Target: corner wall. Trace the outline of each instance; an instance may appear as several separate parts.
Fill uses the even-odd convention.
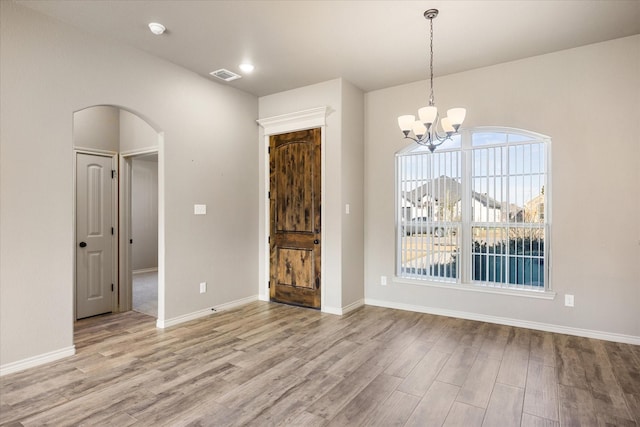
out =
[[[87,34],[9,1],[0,1],[0,110],[0,236],[0,366],[14,366],[22,361],[45,362],[73,351],[73,172],[72,128],[73,112],[94,105],[120,106],[138,114],[164,134],[164,191],[165,244],[165,319],[171,320],[216,306],[256,296],[257,271],[246,265],[256,265],[257,225],[255,221],[257,206],[257,170],[248,166],[257,163],[257,97],[214,82],[167,62],[132,48]],[[193,216],[194,203],[209,205],[206,216]],[[198,283],[208,281],[208,292],[200,295]]]
[[[363,95],[359,89],[340,78],[325,82],[259,98],[259,118],[265,118],[292,113],[323,106],[328,106],[324,142],[323,199],[323,260],[324,271],[323,282],[324,304],[321,310],[333,313],[342,313],[351,304],[363,301],[362,270],[358,257],[362,258],[362,233],[358,234],[358,226],[345,221],[344,204],[350,202],[353,206],[349,218],[357,224],[363,224],[362,197],[362,146]],[[265,277],[270,268],[264,262],[267,245],[265,241],[265,191],[259,193],[259,205],[258,216],[260,241],[258,247],[260,263],[259,277]],[[262,130],[260,130],[259,145],[259,189],[265,189],[265,160],[266,152]],[[353,239],[344,239],[345,234]],[[351,256],[357,262],[351,263]]]
[[[551,286],[558,296],[552,301],[391,282],[386,288],[380,285],[380,276],[394,277],[395,242],[394,237],[394,153],[407,145],[396,125],[396,116],[414,112],[425,103],[426,81],[366,93],[365,188],[365,293],[367,302],[434,312],[463,314],[473,318],[511,319],[536,325],[551,325],[583,331],[599,331],[624,340],[640,342],[640,190],[640,36],[634,36],[438,78],[434,82],[437,106],[441,109],[464,105],[468,110],[465,126],[504,126],[524,129],[548,135],[552,138],[551,253]],[[575,294],[575,308],[564,307],[564,294]]]

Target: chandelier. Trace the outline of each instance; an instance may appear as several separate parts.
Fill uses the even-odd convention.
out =
[[[434,103],[433,78],[433,19],[436,18],[439,12],[437,9],[430,9],[424,12],[424,17],[430,21],[430,90],[429,105],[418,110],[419,120],[416,120],[414,115],[403,115],[398,117],[398,124],[406,139],[410,139],[417,143],[428,147],[431,152],[444,142],[451,139],[451,136],[458,133],[458,129],[464,120],[466,113],[466,108],[452,108],[447,111],[447,116],[440,119],[440,125],[441,131],[438,130],[438,121],[439,115],[436,107]]]

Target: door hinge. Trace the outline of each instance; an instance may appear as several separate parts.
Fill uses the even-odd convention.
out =
[[[271,148],[269,145],[268,150],[269,155],[270,154]]]
[[[268,287],[270,290],[270,285],[271,283],[269,279],[268,283]]]
[[[114,227],[111,227],[111,235],[114,235]]]
[[[270,235],[268,238],[268,243],[270,243]]]
[[[111,290],[113,293],[114,289],[114,284],[111,284]]]
[[[116,177],[116,170],[112,170],[111,173],[112,180],[113,179]]]
[[[268,191],[268,197],[269,201],[271,197],[270,195],[270,191]]]
[[[132,244],[133,243],[133,239],[130,239],[129,243]]]

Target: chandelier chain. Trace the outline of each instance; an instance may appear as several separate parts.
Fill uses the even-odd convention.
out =
[[[429,105],[432,106],[434,105],[434,100],[433,79],[434,72],[433,69],[433,55],[434,57],[433,48],[433,18],[429,18],[430,24],[430,90]]]

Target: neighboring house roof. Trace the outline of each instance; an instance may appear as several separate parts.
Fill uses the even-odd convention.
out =
[[[423,208],[430,205],[440,205],[447,202],[453,204],[458,203],[462,198],[462,187],[460,182],[456,179],[444,175],[436,178],[409,191],[402,192],[403,206],[409,205],[414,207]],[[512,204],[501,202],[489,196],[485,193],[481,193],[473,191],[472,198],[490,209],[501,210],[502,219],[508,216],[511,220],[523,221],[525,213],[525,208],[512,203]],[[538,210],[538,204],[544,202],[544,195],[541,194],[528,201],[525,206],[527,210]]]
[[[407,192],[403,192],[402,197],[406,200],[410,202],[415,206],[426,206],[430,200],[438,204],[441,199],[447,199],[451,202],[455,203],[460,200],[462,196],[462,190],[460,182],[448,176],[440,176]]]
[[[462,199],[462,187],[460,182],[453,178],[443,175],[402,194],[402,198],[409,202],[416,207],[424,207],[430,202],[437,204],[445,203],[447,200],[451,203],[455,204]],[[476,192],[472,192],[472,198],[476,200],[483,205],[493,209],[502,209],[502,203],[490,197],[486,194]]]

